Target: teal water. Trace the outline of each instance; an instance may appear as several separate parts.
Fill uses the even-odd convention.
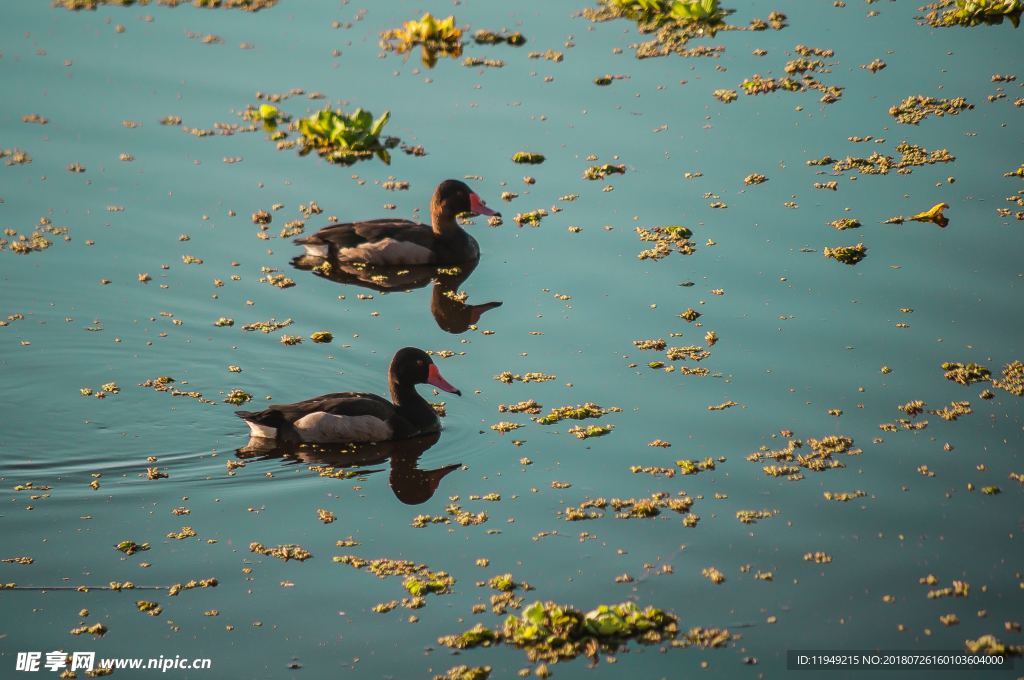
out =
[[[42,2],[6,2],[0,12],[0,148],[28,151],[32,163],[0,167],[0,226],[28,234],[42,215],[70,229],[70,240],[25,256],[0,251],[0,319],[24,314],[0,329],[0,469],[5,557],[32,556],[33,565],[0,563],[0,582],[29,586],[163,585],[216,576],[218,587],[181,593],[37,590],[0,591],[0,676],[10,677],[17,651],[94,650],[101,656],[209,656],[216,677],[269,678],[347,673],[386,678],[431,677],[457,664],[490,665],[500,679],[532,666],[520,650],[502,647],[451,654],[436,638],[503,617],[470,612],[495,592],[476,583],[506,572],[536,588],[524,597],[569,603],[583,610],[631,599],[676,613],[683,627],[725,627],[742,637],[721,650],[636,647],[590,670],[586,658],[551,667],[557,677],[689,677],[776,677],[786,673],[786,649],[948,649],[990,632],[1015,645],[1022,604],[1021,485],[1007,475],[1024,472],[1021,399],[995,388],[992,400],[943,378],[942,361],[979,362],[994,372],[1021,356],[1022,222],[997,214],[1022,181],[1001,176],[1022,163],[1020,82],[989,82],[1021,65],[1020,33],[1009,26],[938,30],[916,25],[914,3],[749,2],[733,17],[738,24],[777,9],[789,15],[783,31],[720,33],[721,58],[634,59],[635,26],[622,21],[591,25],[572,3],[356,4],[284,0],[259,14],[150,6],[69,12]],[[260,457],[227,474],[247,429],[222,399],[234,387],[280,403],[340,390],[385,391],[387,363],[405,345],[457,353],[436,363],[464,397],[448,396],[443,434],[418,460],[423,471],[459,464],[427,502],[409,506],[395,496],[385,461],[349,481],[320,477],[303,463]],[[504,301],[464,334],[444,331],[431,315],[431,287],[384,294],[319,278],[288,265],[298,249],[276,235],[312,199],[325,211],[306,220],[306,233],[339,219],[423,216],[437,181],[466,176],[474,189],[506,218],[497,229],[475,219],[483,259],[460,287],[473,303]],[[340,167],[274,147],[263,132],[197,137],[158,121],[172,114],[194,129],[234,122],[256,95],[293,89],[321,92],[330,103],[392,113],[387,132],[429,153]],[[522,30],[527,46],[467,47],[465,54],[505,60],[504,69],[477,69],[446,59],[431,70],[378,49],[377,35],[429,9],[473,28]],[[817,93],[778,92],[722,104],[710,95],[755,73],[778,76],[800,43],[836,50],[823,81],[846,87],[840,102],[822,106]],[[864,453],[799,481],[768,477],[746,456],[760,447],[784,448],[783,429],[801,439],[846,434]],[[381,579],[330,560],[340,554],[413,560],[456,577],[453,594],[428,597],[425,609],[372,613],[370,607],[405,595],[400,578]],[[558,513],[591,497],[626,498],[686,490],[701,520],[690,529],[671,511],[650,519],[568,522]],[[957,161],[855,180],[804,163],[812,158],[889,153],[900,140],[952,152]],[[596,421],[616,426],[609,435],[580,441],[567,433],[572,421],[544,426],[496,407],[531,398],[548,408],[590,402],[623,409]],[[670,345],[702,345],[708,329],[720,336],[702,378],[647,367],[664,353],[636,350],[632,340],[663,337]],[[681,223],[693,229],[696,254],[641,261],[634,227]],[[887,108],[912,94],[966,98],[975,109],[909,126],[895,124]],[[933,408],[968,399],[975,413],[917,431],[882,432],[914,398]],[[630,473],[629,467],[724,456],[713,471],[669,478]],[[481,526],[409,526],[417,514],[443,515],[451,499],[490,518]],[[890,216],[911,214],[946,201],[950,226],[879,224]],[[249,543],[302,545],[314,559],[288,563],[249,552]],[[203,393],[212,405],[138,386],[162,374]],[[869,257],[852,268],[822,257],[823,246],[866,243]],[[492,378],[503,371],[554,373],[551,383],[505,385]],[[599,183],[581,179],[586,166],[622,162],[629,171]],[[516,227],[512,214],[558,205],[539,228]],[[970,597],[927,599],[927,592],[957,580],[970,582]],[[285,331],[246,333],[242,323],[293,318]],[[295,95],[280,106],[297,117],[326,103]],[[284,291],[259,281],[264,265],[296,280]],[[110,629],[101,640],[67,634],[84,620]],[[266,241],[248,215],[276,204]],[[509,160],[517,150],[544,152],[545,164],[524,167]],[[112,547],[125,538],[153,546],[128,558]],[[753,525],[736,521],[738,510],[778,511]],[[122,390],[101,400],[78,393],[111,382]],[[39,500],[13,487],[28,482],[52,487]],[[847,503],[825,501],[824,491],[868,493]],[[864,225],[838,233],[827,222],[849,215]],[[563,62],[528,59],[528,51],[562,50]],[[386,192],[378,184],[392,176],[410,183],[409,191]],[[159,618],[136,611],[137,598],[161,603]],[[180,541],[164,537],[187,524],[199,535]],[[677,316],[691,306],[702,313],[699,328]],[[504,436],[489,427],[501,420],[524,424]],[[889,65],[875,75],[858,67],[878,57]],[[334,332],[332,345],[309,342],[318,329]],[[598,88],[592,79],[605,73],[629,76]],[[709,566],[727,576],[716,586],[700,573]],[[815,550],[833,556],[827,565],[802,559]],[[848,142],[852,135],[884,137],[885,144]],[[291,348],[278,342],[282,332],[306,338]],[[769,177],[764,185],[743,185],[752,171]],[[21,122],[31,112],[50,119],[45,126]],[[338,515],[331,525],[317,520],[318,507]],[[145,479],[154,464],[170,478]],[[811,187],[834,179],[836,193]],[[1000,85],[1009,97],[988,102]]]

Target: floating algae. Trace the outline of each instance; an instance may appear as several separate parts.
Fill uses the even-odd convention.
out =
[[[912,95],[890,108],[889,113],[898,123],[916,125],[930,115],[941,117],[945,115],[955,116],[965,110],[974,109],[973,105],[969,103],[962,97],[948,99],[942,98],[935,98],[922,95]]]
[[[491,666],[476,666],[472,667],[464,665],[460,665],[451,668],[442,675],[435,675],[432,680],[487,680],[490,676],[491,670]]]
[[[588,438],[604,436],[608,434],[614,429],[614,425],[590,425],[586,427],[576,426],[569,429],[568,433],[573,435],[579,439],[588,439]]]
[[[1020,361],[1014,361],[1004,366],[1001,379],[993,379],[992,383],[994,387],[1002,389],[1018,397],[1024,396],[1024,364]]]
[[[589,166],[583,173],[583,178],[592,181],[606,179],[609,175],[616,174],[626,174],[626,166],[621,164],[618,165],[608,164]]]
[[[1007,18],[1015,28],[1019,25],[1020,17],[1024,9],[1024,1],[1020,0],[939,0],[923,6],[924,15],[917,17],[920,22],[935,27],[965,26],[970,27],[985,24],[1000,24]]]
[[[823,251],[824,256],[832,258],[839,262],[849,265],[855,265],[861,261],[866,257],[867,249],[862,242],[852,246],[847,246],[825,247]]]
[[[670,226],[657,226],[646,229],[640,227],[634,228],[641,241],[654,242],[654,247],[640,252],[637,257],[642,260],[648,259],[659,260],[665,258],[673,252],[678,252],[684,255],[692,255],[695,251],[695,246],[691,240],[692,232],[688,227],[678,225]]]
[[[968,385],[979,382],[986,382],[991,380],[991,372],[987,367],[974,363],[943,362],[941,365],[945,378],[962,385]]]
[[[593,22],[604,22],[619,19],[624,19],[635,22],[641,34],[654,36],[647,41],[631,45],[639,59],[675,54],[686,57],[716,55],[722,50],[703,46],[694,49],[687,46],[690,40],[713,36],[719,31],[760,31],[768,29],[781,30],[786,24],[786,15],[775,11],[769,14],[767,21],[755,18],[746,26],[730,24],[725,21],[731,10],[722,9],[717,0],[598,0],[598,8],[584,8],[582,15]]]
[[[285,561],[294,560],[302,562],[314,556],[310,552],[298,545],[294,544],[286,544],[273,547],[269,547],[257,542],[252,542],[249,546],[249,550],[254,553],[276,557]]]
[[[380,35],[380,48],[402,54],[408,53],[417,46],[421,46],[421,62],[429,68],[434,68],[440,55],[457,59],[462,53],[462,29],[456,26],[454,15],[440,20],[427,12],[419,19],[406,22],[402,27],[383,31]]]
[[[833,457],[839,455],[858,455],[862,453],[861,449],[854,447],[852,438],[842,435],[829,435],[820,439],[808,438],[806,442],[812,452],[803,454],[804,441],[799,439],[789,439],[785,448],[773,450],[765,446],[747,456],[748,461],[758,463],[769,461],[786,464],[780,465],[763,465],[762,470],[768,477],[786,477],[792,481],[803,480],[803,470],[819,472],[825,470],[844,467],[842,462]]]
[[[585,656],[596,662],[601,653],[613,653],[631,640],[651,645],[674,640],[678,633],[678,621],[675,616],[653,607],[641,608],[631,602],[614,605],[602,605],[586,614],[570,606],[538,601],[526,607],[520,616],[510,615],[505,621],[501,630],[491,630],[480,624],[462,634],[445,636],[438,639],[439,644],[456,649],[505,644],[523,649],[531,662],[555,663]],[[700,637],[691,630],[690,641],[695,643]]]
[[[538,153],[521,151],[515,153],[512,157],[512,162],[519,164],[542,164],[545,160],[545,155]]]
[[[588,402],[582,405],[557,407],[552,409],[549,413],[541,417],[533,419],[538,423],[546,425],[556,423],[565,419],[581,420],[589,418],[598,418],[604,415],[615,412],[621,412],[622,409],[617,407],[603,408],[593,403]]]

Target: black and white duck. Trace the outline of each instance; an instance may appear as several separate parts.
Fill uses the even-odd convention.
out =
[[[408,347],[400,350],[394,355],[388,371],[391,402],[375,394],[351,392],[326,394],[296,403],[274,405],[260,412],[239,411],[235,412],[249,425],[251,437],[314,443],[378,442],[404,439],[440,430],[440,421],[434,409],[416,390],[416,385],[429,384],[441,390],[461,396],[461,392],[445,380],[429,355],[417,348]]]
[[[295,239],[295,244],[304,246],[306,258],[319,258],[335,262],[354,262],[385,266],[457,264],[476,260],[480,253],[477,241],[459,225],[456,216],[466,213],[489,216],[501,215],[488,207],[463,181],[448,179],[437,186],[431,201],[431,224],[427,225],[401,219],[388,218],[330,225],[309,236]]]

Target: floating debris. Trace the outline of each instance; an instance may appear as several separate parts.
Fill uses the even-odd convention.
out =
[[[249,550],[254,553],[276,557],[285,561],[294,560],[302,562],[314,556],[310,552],[298,545],[292,544],[281,545],[273,547],[269,547],[257,542],[252,542],[249,546]]]
[[[211,404],[216,403],[204,397],[201,392],[180,390],[173,386],[175,379],[168,376],[159,376],[159,377],[148,379],[138,386],[151,388],[159,392],[165,392],[177,397],[180,396],[192,398],[202,403]]]
[[[1024,1],[1020,0],[939,0],[926,5],[921,9],[927,12],[922,16],[917,17],[919,21],[934,27],[962,26],[967,27],[985,24],[989,25],[1002,23],[1007,18],[1015,28],[1019,25],[1020,17],[1024,8]]]
[[[545,160],[545,155],[538,153],[521,151],[515,153],[512,157],[512,162],[519,164],[542,164]]]
[[[993,379],[992,383],[994,387],[1004,390],[1018,397],[1024,396],[1024,364],[1020,361],[1014,361],[1004,366],[1001,379]]]
[[[502,404],[498,406],[498,411],[502,413],[508,412],[515,413],[539,414],[542,409],[542,405],[531,399],[512,404]]]
[[[236,388],[231,390],[225,399],[225,403],[236,405],[241,405],[253,400],[253,395],[241,389]]]
[[[623,410],[617,407],[603,408],[593,403],[588,402],[582,405],[557,407],[552,409],[547,415],[538,418],[534,418],[535,422],[546,425],[553,424],[565,419],[581,420],[589,418],[598,418],[604,415],[615,412],[620,412]]]
[[[631,45],[639,59],[677,54],[686,57],[718,55],[723,49],[703,46],[695,49],[688,48],[688,41],[709,36],[714,37],[718,31],[760,31],[769,28],[780,31],[786,24],[786,15],[775,11],[770,13],[767,20],[753,19],[747,27],[726,23],[725,19],[732,11],[720,8],[718,0],[598,0],[598,8],[584,8],[582,15],[595,23],[623,19],[635,22],[641,34],[654,36],[648,41]]]
[[[380,136],[390,117],[389,111],[376,118],[369,112],[359,108],[350,114],[328,108],[299,120],[298,125],[304,150],[314,150],[322,157],[331,162],[346,165],[377,155],[384,163],[391,163],[388,149],[398,145],[398,138]]]
[[[945,378],[962,385],[968,385],[979,382],[986,382],[991,380],[991,372],[987,367],[974,363],[968,363],[964,364],[955,362],[944,362],[941,365]]]
[[[859,220],[852,218],[841,218],[828,223],[833,228],[841,231],[847,229],[858,228],[862,225]]]
[[[406,22],[402,27],[385,31],[380,34],[380,48],[400,54],[408,53],[417,46],[421,46],[421,61],[428,68],[433,68],[436,64],[439,56],[458,58],[462,52],[462,29],[456,26],[454,15],[439,20],[427,11],[420,19]]]
[[[589,166],[583,173],[583,178],[592,181],[606,179],[609,175],[616,174],[626,174],[626,166],[622,164],[617,165],[609,164]]]
[[[490,676],[491,670],[491,666],[470,666],[460,665],[451,668],[442,675],[435,675],[432,680],[487,680]]]
[[[714,97],[724,103],[728,104],[734,102],[738,97],[736,90],[728,89],[717,89],[712,92]]]
[[[492,45],[504,43],[516,47],[522,46],[526,43],[526,39],[520,32],[502,33],[481,29],[475,32],[473,38],[477,44],[486,45]]]
[[[116,550],[120,551],[129,556],[141,551],[147,551],[151,548],[149,543],[139,544],[131,540],[125,540],[118,543],[115,547]]]
[[[530,372],[520,375],[506,371],[494,376],[494,379],[509,385],[514,382],[522,382],[526,383],[537,382],[548,382],[556,379],[556,375],[550,375],[538,372]]]
[[[642,260],[648,259],[659,260],[665,258],[673,252],[677,252],[683,255],[692,255],[696,249],[691,239],[693,233],[689,228],[679,225],[671,226],[657,226],[646,229],[640,227],[634,228],[641,241],[654,242],[654,247],[640,252],[637,257]]]
[[[839,262],[849,265],[855,265],[861,261],[866,257],[867,249],[862,242],[852,246],[847,246],[825,247],[823,251],[824,256],[832,258]]]
[[[614,429],[614,425],[591,425],[586,427],[576,426],[569,429],[568,433],[573,435],[579,439],[587,439],[593,437],[598,437],[607,435]]]
[[[966,102],[963,97],[949,99],[928,97],[923,95],[916,95],[908,97],[897,105],[892,106],[889,110],[889,115],[896,119],[901,124],[917,125],[931,114],[940,117],[946,115],[955,116],[965,110],[974,109],[973,105]]]
[[[287,327],[295,323],[290,318],[280,322],[273,318],[267,321],[254,322],[243,325],[242,329],[245,331],[260,331],[267,334]]]

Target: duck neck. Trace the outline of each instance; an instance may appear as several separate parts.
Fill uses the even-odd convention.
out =
[[[390,384],[390,391],[392,400],[400,414],[414,424],[421,427],[434,422],[437,417],[433,407],[416,391],[415,386],[401,383],[391,379]]]
[[[435,235],[440,238],[446,238],[454,236],[461,230],[454,215],[449,214],[437,205],[433,205],[431,212],[431,217],[432,229]]]

